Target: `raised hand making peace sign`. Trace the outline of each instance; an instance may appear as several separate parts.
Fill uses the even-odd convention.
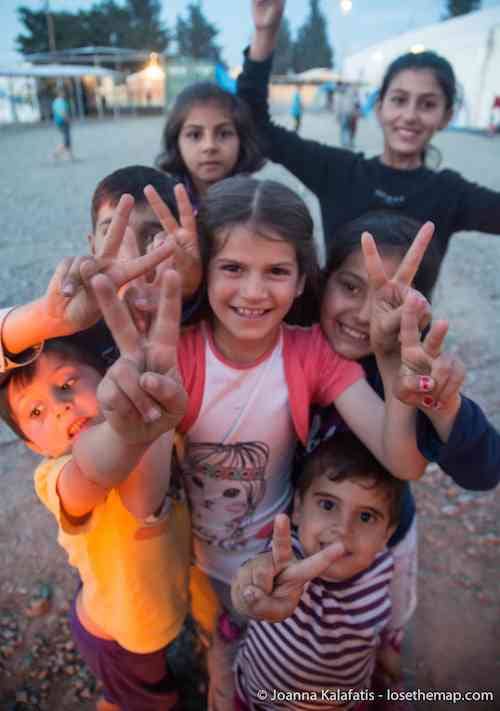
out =
[[[406,297],[402,310],[400,335],[402,364],[399,376],[394,385],[395,395],[406,404],[418,407],[439,409],[450,408],[455,412],[460,404],[460,392],[465,376],[465,369],[462,363],[456,356],[442,352],[448,325],[447,321],[435,321],[422,342],[418,324],[419,320],[419,306],[418,297],[410,293]]]
[[[195,213],[190,202],[188,194],[182,184],[177,184],[174,190],[179,216],[179,222],[175,219],[167,205],[153,186],[149,185],[144,189],[144,193],[149,203],[159,220],[167,236],[173,243],[173,252],[172,259],[167,265],[172,266],[178,271],[181,277],[182,293],[185,299],[196,292],[200,285],[202,277],[202,269],[199,248]],[[158,246],[162,233],[155,240],[154,247]]]
[[[296,609],[306,584],[329,568],[345,552],[343,544],[337,541],[315,554],[303,560],[298,560],[293,553],[289,517],[283,513],[275,517],[272,541],[272,552],[262,554],[250,561],[240,568],[231,586],[232,602],[239,613],[255,619],[277,622],[289,617]]]
[[[177,368],[177,343],[179,335],[181,304],[179,275],[174,271],[169,269],[162,275],[160,303],[156,314],[146,334],[139,331],[126,304],[118,298],[115,287],[109,277],[101,274],[94,277],[91,283],[105,320],[120,350],[121,357],[107,372],[98,389],[98,398],[104,415],[111,426],[123,439],[131,443],[141,443],[152,442],[162,433],[174,428],[183,417],[187,399]]]
[[[132,258],[126,259],[119,258],[119,251],[127,231],[130,213],[134,205],[134,201],[131,195],[123,195],[117,206],[101,251],[93,257],[87,256],[64,259],[58,266],[49,284],[45,297],[45,309],[47,317],[54,321],[54,336],[68,335],[87,328],[94,324],[100,316],[99,308],[89,284],[91,277],[98,273],[106,274],[116,289],[156,267],[161,261],[173,256],[173,245],[163,244],[143,257],[137,254]]]
[[[369,282],[373,295],[371,306],[370,331],[370,342],[374,352],[381,354],[389,354],[399,350],[398,338],[400,330],[402,307],[406,297],[412,290],[411,285],[434,233],[434,226],[432,222],[427,222],[420,229],[392,278],[388,278],[373,236],[367,232],[363,233],[361,240],[364,259]],[[416,292],[421,308],[420,323],[421,327],[430,320],[430,308],[425,298]]]

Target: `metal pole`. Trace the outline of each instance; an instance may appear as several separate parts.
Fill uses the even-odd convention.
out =
[[[50,12],[50,3],[49,5],[50,0],[46,0],[46,8],[45,13],[46,11],[47,28],[48,36],[49,50],[54,53],[56,52],[56,43],[55,38],[54,23],[53,18]]]

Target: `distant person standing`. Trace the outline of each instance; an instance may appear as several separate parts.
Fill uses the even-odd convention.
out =
[[[292,98],[292,102],[290,110],[290,113],[294,121],[294,131],[298,133],[300,129],[302,118],[303,111],[303,107],[301,95],[300,90],[300,86],[297,85]]]
[[[353,149],[354,145],[360,106],[358,94],[356,88],[348,84],[342,86],[342,90],[339,94],[337,102],[337,116],[340,127],[340,138],[342,147]]]
[[[69,105],[62,90],[59,90],[56,97],[52,103],[52,112],[54,123],[60,131],[62,135],[62,143],[54,150],[53,157],[56,159],[64,157],[73,160],[74,158],[71,145],[71,131]]]

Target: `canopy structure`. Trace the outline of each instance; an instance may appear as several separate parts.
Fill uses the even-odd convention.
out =
[[[492,8],[468,14],[393,37],[383,42],[347,56],[343,65],[343,75],[352,79],[364,80],[373,87],[379,87],[384,73],[388,65],[399,55],[411,51],[418,53],[425,50],[433,50],[447,58],[453,66],[460,89],[460,104],[457,109],[453,122],[455,126],[481,128],[486,128],[490,125],[492,112],[496,97],[500,95],[500,8]]]
[[[52,64],[42,65],[22,65],[4,67],[0,66],[0,77],[24,77],[47,78],[80,78],[86,76],[94,76],[98,77],[111,76],[119,76],[118,72],[102,67],[82,65]]]

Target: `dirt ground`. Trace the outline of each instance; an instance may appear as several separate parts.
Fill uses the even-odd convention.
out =
[[[461,701],[452,705],[455,710],[491,711],[500,709],[500,496],[498,492],[468,493],[453,485],[436,467],[430,467],[425,477],[413,487],[417,498],[420,552],[419,604],[405,649],[406,680],[416,691],[492,691],[495,700]],[[81,664],[69,638],[65,614],[77,582],[55,540],[55,524],[34,496],[31,473],[38,460],[3,430],[0,434],[0,479],[2,486],[0,529],[0,710],[86,711],[93,708],[94,682]],[[82,184],[89,195],[98,177],[123,164],[138,162],[150,164],[155,150],[143,148],[149,139],[160,136],[160,119],[122,121],[110,127],[82,126],[76,133],[83,162],[74,166],[51,166],[44,154],[53,138],[48,129],[32,129],[0,136],[4,164],[12,166],[10,181],[0,178],[0,195],[3,201],[0,271],[0,304],[18,303],[39,293],[37,279],[44,283],[60,252],[73,253],[86,227],[83,209],[78,206],[78,217],[63,248],[54,246],[54,224],[67,218],[75,202],[73,186]],[[480,403],[498,428],[500,424],[500,383],[498,368],[500,357],[500,239],[473,234],[454,238],[435,296],[435,312],[452,322],[449,347],[459,353],[468,367],[466,392]],[[448,165],[499,191],[500,140],[449,132],[437,141]],[[330,117],[305,115],[304,134],[335,139]],[[359,148],[371,152],[378,150],[376,127],[369,124],[361,126]],[[443,711],[451,707],[450,701],[420,700],[416,706],[424,711]],[[271,166],[265,172],[296,185],[284,172]],[[17,253],[7,238],[15,232],[19,240]],[[63,198],[52,204],[49,189]],[[140,129],[144,141],[134,138]]]

